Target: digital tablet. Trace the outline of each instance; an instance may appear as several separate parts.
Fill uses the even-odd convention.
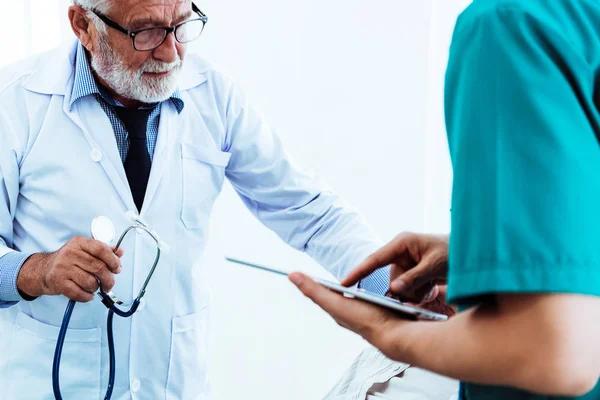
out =
[[[312,277],[314,281],[334,291],[344,295],[350,298],[355,298],[384,307],[389,308],[400,315],[410,319],[443,321],[448,319],[446,315],[433,312],[423,308],[401,302],[395,299],[375,294],[359,289],[348,288],[334,282],[318,278]],[[226,257],[226,261],[246,266],[281,275],[288,276],[290,273],[268,267],[259,265],[228,257]]]

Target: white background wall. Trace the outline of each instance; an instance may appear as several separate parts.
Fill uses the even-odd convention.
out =
[[[383,238],[390,238],[402,229],[419,230],[423,229],[424,201],[424,167],[430,2],[374,0],[368,2],[353,0],[305,0],[301,2],[213,0],[205,4],[210,21],[200,46],[205,54],[237,79],[283,138],[300,163],[318,174],[363,212]],[[216,393],[223,399],[320,399],[338,379],[365,345],[357,336],[342,330],[284,279],[220,262],[224,253],[284,268],[301,269],[319,275],[325,274],[315,263],[285,246],[272,234],[261,227],[243,208],[229,188],[221,198],[213,219],[213,237],[210,253],[214,286],[213,374]],[[238,294],[240,300],[232,302],[232,293]]]
[[[386,241],[402,230],[447,232],[451,175],[445,141],[442,106],[443,75],[453,20],[469,0],[308,0],[291,2],[276,0],[201,0],[198,4],[210,18],[204,36],[191,47],[214,61],[222,70],[236,79],[286,142],[288,147],[302,165],[318,174],[362,212]],[[216,205],[212,221],[212,239],[207,250],[207,265],[213,291],[211,374],[216,399],[308,400],[322,398],[366,344],[358,337],[343,330],[298,293],[286,279],[224,263],[223,255],[230,255],[291,270],[296,269],[323,276],[328,274],[307,257],[289,248],[256,221],[243,206],[230,186],[226,186]],[[0,66],[51,47],[71,37],[66,20],[67,0],[0,0],[0,15],[4,16],[0,31]]]

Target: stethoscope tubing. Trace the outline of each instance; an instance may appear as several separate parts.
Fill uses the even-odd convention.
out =
[[[146,232],[153,238],[157,245],[157,253],[152,267],[138,295],[133,302],[129,309],[125,311],[118,308],[109,294],[105,293],[100,285],[98,294],[101,299],[103,304],[108,308],[107,325],[107,335],[109,351],[109,379],[107,389],[104,400],[110,400],[114,389],[115,373],[115,354],[114,341],[113,322],[114,314],[124,318],[132,316],[138,309],[140,302],[153,275],[159,260],[161,252],[160,247],[160,241],[154,232],[146,226],[138,222],[136,224],[129,227],[122,233],[115,247],[114,253],[116,253],[125,237],[132,229],[140,229]],[[69,300],[65,312],[59,333],[53,359],[52,378],[53,392],[56,400],[62,400],[59,376],[62,353],[69,324],[76,302],[73,300]]]

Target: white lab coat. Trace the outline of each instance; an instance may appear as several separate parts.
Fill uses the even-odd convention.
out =
[[[163,103],[156,150],[141,216],[172,249],[163,255],[140,309],[131,319],[114,318],[117,374],[113,399],[209,399],[206,338],[210,295],[201,260],[208,233],[208,219],[214,201],[220,192],[226,175],[251,211],[290,245],[307,252],[340,278],[381,244],[362,219],[324,186],[300,171],[285,152],[281,143],[236,87],[198,56],[188,56],[178,87],[186,107],[179,116],[170,100]],[[14,249],[24,252],[55,251],[75,235],[89,236],[91,219],[99,215],[109,216],[120,233],[129,223],[124,213],[136,209],[125,175],[110,122],[94,97],[83,98],[69,111],[74,74],[75,42],[64,47],[23,61],[0,71],[0,256]],[[51,367],[55,343],[67,301],[63,296],[43,296],[32,302],[22,302],[0,309],[0,398],[4,399],[51,399]],[[76,305],[62,356],[61,383],[64,399],[94,399],[103,397],[108,377],[108,355],[105,330],[107,309],[98,301]],[[128,302],[135,297],[156,255],[152,242],[142,234],[128,238],[124,244],[123,272],[117,276],[116,295]]]

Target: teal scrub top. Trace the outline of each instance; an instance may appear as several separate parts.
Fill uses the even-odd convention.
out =
[[[449,300],[465,307],[481,304],[499,293],[573,293],[600,296],[600,88],[600,0],[476,0],[459,18],[453,37],[446,79],[446,122],[454,176],[452,200],[452,222],[450,242]],[[563,397],[540,396],[509,388],[462,384],[461,398],[471,400],[565,399]],[[600,399],[600,384],[593,391],[579,399]]]

